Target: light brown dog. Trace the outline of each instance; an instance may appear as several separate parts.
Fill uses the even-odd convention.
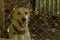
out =
[[[30,15],[31,10],[27,8],[21,7],[22,8],[17,8],[12,11],[11,13],[12,17],[12,21],[8,28],[9,29],[8,33],[9,31],[9,37],[13,40],[31,40],[30,34],[28,26],[28,23]]]

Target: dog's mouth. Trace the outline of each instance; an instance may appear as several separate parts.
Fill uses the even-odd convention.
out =
[[[26,22],[22,22],[18,21],[19,25],[23,28],[27,27],[26,26]]]
[[[21,24],[20,22],[20,26],[24,28],[26,27],[26,22],[22,22]]]

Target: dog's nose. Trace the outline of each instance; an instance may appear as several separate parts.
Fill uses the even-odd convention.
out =
[[[22,21],[26,21],[26,18],[22,18]]]

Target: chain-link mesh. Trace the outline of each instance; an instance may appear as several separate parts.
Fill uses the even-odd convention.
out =
[[[34,14],[30,16],[32,17],[29,19],[31,19],[29,25],[31,31],[32,39],[35,40],[60,40],[60,31],[59,33],[60,29],[60,20],[59,22],[60,18],[59,19],[60,15],[60,2],[59,4],[60,0],[36,0],[32,3],[34,4],[35,2],[35,13],[34,11],[35,15]],[[34,8],[34,5],[33,6]]]
[[[19,7],[17,6],[22,7],[20,6],[30,8],[33,10],[31,13],[29,24],[30,31],[32,40],[60,40],[60,0],[4,0],[5,6],[5,10],[7,10],[7,12],[5,11],[7,16],[8,16],[10,11],[15,7]],[[5,18],[7,19],[7,17]],[[6,21],[7,21],[8,20],[6,20]]]

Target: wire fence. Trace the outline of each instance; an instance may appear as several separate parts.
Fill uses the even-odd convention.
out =
[[[32,3],[35,3],[35,8],[34,12],[35,10],[35,15],[31,15],[31,18],[29,26],[31,31],[32,38],[35,40],[59,40],[60,38],[60,31],[59,33],[60,29],[60,20],[59,22],[60,18],[59,19],[60,15],[60,2],[59,4],[60,0],[34,0],[36,1]],[[33,6],[34,8],[34,5]]]
[[[33,11],[31,13],[29,24],[30,31],[32,40],[60,40],[60,0],[4,0],[5,6],[5,10],[7,10],[7,11],[6,14],[8,16],[10,14],[7,14],[8,13],[15,7],[19,6],[22,7],[20,6],[24,7],[27,7],[32,9]],[[6,18],[7,19],[7,16]],[[6,26],[7,26],[7,25],[6,24]],[[6,20],[6,21],[7,21],[7,20]]]

